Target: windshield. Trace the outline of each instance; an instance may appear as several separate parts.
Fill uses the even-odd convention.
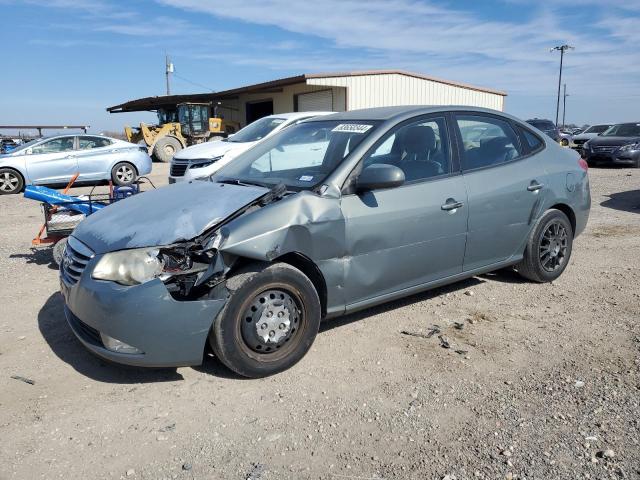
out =
[[[235,134],[227,139],[227,141],[237,143],[254,142],[260,140],[265,137],[280,125],[284,123],[287,120],[283,118],[264,117],[248,125],[240,130]]]
[[[220,170],[214,178],[215,181],[235,180],[242,182],[271,186],[281,183],[294,190],[309,189],[321,183],[374,129],[379,122],[366,121],[354,122],[328,121],[312,121],[295,125],[284,130],[240,155],[232,162]]]
[[[582,133],[595,133],[599,134],[607,130],[610,126],[608,125],[597,125],[590,127]]]
[[[17,147],[13,149],[10,153],[13,153],[21,151],[29,148],[41,141],[45,139],[42,138],[38,138],[30,141]]]
[[[620,124],[612,126],[605,131],[601,136],[610,136],[629,137],[633,137],[640,136],[640,124],[630,123],[626,124]]]

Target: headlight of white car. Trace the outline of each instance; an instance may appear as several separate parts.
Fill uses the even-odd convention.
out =
[[[189,165],[189,169],[197,169],[206,167],[211,165],[219,160],[224,156],[222,155],[220,156],[214,157],[209,160],[205,160],[196,162]]]
[[[158,248],[141,248],[107,253],[100,259],[93,271],[92,276],[95,279],[113,281],[123,285],[136,285],[144,283],[156,278],[162,274],[164,267],[164,261],[160,256],[160,252]]]

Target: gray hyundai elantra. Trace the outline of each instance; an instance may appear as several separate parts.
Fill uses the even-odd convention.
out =
[[[92,352],[112,361],[141,366],[180,366],[201,364],[207,343],[226,366],[244,377],[262,377],[285,370],[300,360],[312,345],[321,321],[493,270],[512,267],[532,282],[549,282],[559,277],[569,263],[574,238],[584,230],[591,205],[586,163],[573,151],[564,149],[530,125],[500,112],[478,108],[404,106],[352,111],[312,119],[289,128],[246,151],[208,180],[173,185],[137,195],[109,206],[85,219],[70,236],[59,274],[67,321],[80,341]]]

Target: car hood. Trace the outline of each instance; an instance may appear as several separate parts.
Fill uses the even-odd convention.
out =
[[[180,241],[192,239],[207,230],[214,227],[231,215],[269,192],[269,189],[256,186],[243,186],[202,181],[197,181],[192,183],[179,183],[142,193],[117,202],[90,215],[76,227],[72,235],[85,244],[98,254],[125,249],[167,245]]]
[[[604,137],[602,136],[598,136],[589,140],[589,145],[594,146],[609,146],[611,145],[616,146],[623,145],[640,142],[640,137],[628,137],[608,136]]]
[[[584,134],[574,135],[572,138],[575,140],[588,140],[596,137],[599,135],[596,133],[582,133]]]
[[[191,146],[177,153],[174,158],[181,160],[187,160],[211,158],[222,156],[231,151],[241,150],[242,151],[247,149],[256,142],[237,143],[225,141],[212,141]]]

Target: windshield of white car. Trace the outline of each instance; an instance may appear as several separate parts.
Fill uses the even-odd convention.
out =
[[[582,133],[595,133],[599,134],[607,130],[610,126],[608,125],[596,125],[590,127]]]
[[[634,137],[640,136],[640,124],[630,123],[622,124],[614,125],[601,134],[601,136]]]
[[[232,136],[225,140],[229,142],[238,143],[254,142],[260,140],[265,137],[280,125],[287,120],[283,118],[264,117],[248,125],[240,130]]]
[[[37,143],[42,141],[43,139],[44,138],[39,138],[30,141],[17,147],[13,149],[10,153],[13,153],[21,151],[27,149],[31,147]]]
[[[259,183],[267,186],[271,186],[282,183],[290,190],[301,190],[310,189],[322,183],[328,176],[375,128],[379,123],[374,121],[344,121],[334,120],[304,122],[287,128],[270,138],[265,140],[239,156],[215,174],[212,180],[226,182],[235,180],[240,183]]]

